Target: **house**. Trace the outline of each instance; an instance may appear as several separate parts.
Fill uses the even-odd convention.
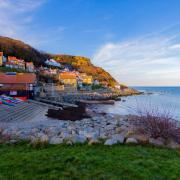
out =
[[[65,90],[67,86],[67,88],[72,88],[72,90],[75,89],[73,90],[77,90],[77,77],[75,73],[73,72],[62,72],[59,74],[59,78],[60,82],[64,84]]]
[[[79,76],[82,81],[82,83],[88,85],[92,85],[93,84],[93,80],[92,76],[90,76],[85,73],[81,73]]]
[[[61,64],[57,62],[57,61],[53,59],[49,59],[48,61],[48,58],[45,62],[45,64],[49,66],[56,67],[60,68],[61,66]]]
[[[118,83],[115,84],[115,89],[121,89],[121,85]]]
[[[6,67],[14,68],[19,69],[24,69],[25,71],[25,64],[24,60],[18,59],[16,57],[12,56],[8,56],[8,61],[6,63]]]
[[[100,85],[100,83],[96,78],[93,83],[95,85]]]
[[[50,74],[53,75],[57,75],[58,73],[58,69],[54,69],[50,68],[49,71]]]
[[[18,68],[17,63],[18,65],[16,57],[12,56],[8,56],[8,59],[6,63],[6,67],[14,68]]]
[[[19,59],[17,60],[18,66],[18,68],[21,69],[25,70],[25,61],[21,59]]]
[[[34,62],[26,62],[26,70],[29,72],[35,72],[35,67],[33,63]]]
[[[14,73],[0,73],[0,94],[5,94],[9,96],[17,97],[25,99],[33,98],[34,97],[34,93],[36,81],[36,75],[33,73],[18,73],[12,72]]]

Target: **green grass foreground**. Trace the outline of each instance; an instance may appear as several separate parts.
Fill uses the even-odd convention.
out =
[[[110,147],[99,145],[87,146],[89,145],[76,145],[72,146],[64,145],[48,145],[47,147],[39,148],[34,148],[26,144],[10,145],[0,144],[0,179],[179,179],[180,175],[180,151],[176,150],[163,149],[150,147],[135,146],[117,145]]]

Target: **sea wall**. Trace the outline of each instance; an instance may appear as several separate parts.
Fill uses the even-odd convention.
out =
[[[127,88],[127,89],[120,91],[99,91],[81,92],[66,92],[56,93],[56,95],[52,96],[53,95],[45,96],[43,98],[54,101],[63,102],[73,103],[77,102],[81,100],[115,100],[119,97],[124,96],[134,95],[138,95],[141,93],[133,89]]]

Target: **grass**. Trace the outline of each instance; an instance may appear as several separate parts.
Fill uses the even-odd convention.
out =
[[[90,146],[86,145],[76,145],[72,146],[64,145],[49,145],[43,148],[34,148],[25,143],[24,144],[14,145],[10,145],[0,144],[0,179],[72,179],[179,179],[180,175],[180,151],[176,150],[164,149],[149,147],[135,146],[117,145],[110,147],[99,145]]]

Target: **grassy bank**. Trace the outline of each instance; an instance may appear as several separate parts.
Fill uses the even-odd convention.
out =
[[[70,146],[62,145],[57,145],[40,148],[33,148],[26,144],[22,144],[20,145],[0,145],[0,179],[59,179],[59,177],[79,179],[112,179],[118,179],[122,178],[129,179],[178,179],[180,176],[180,151],[138,146],[125,146],[117,145],[112,147],[108,147],[100,145],[93,146],[83,145]]]

